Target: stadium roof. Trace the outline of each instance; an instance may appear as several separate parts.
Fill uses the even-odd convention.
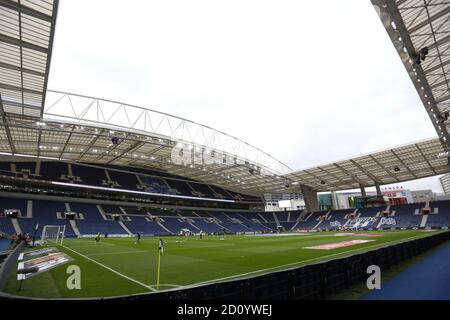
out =
[[[297,184],[310,186],[312,188],[319,191],[333,191],[359,188],[361,184],[366,187],[373,186],[377,183],[381,185],[397,183],[432,176],[449,172],[450,168],[443,146],[439,139],[431,139],[419,142],[345,160],[327,164],[304,170],[297,171],[287,175],[290,180]]]
[[[164,113],[122,103],[60,92],[48,91],[43,118],[39,119],[11,113],[4,115],[4,121],[0,126],[0,153],[7,155],[25,156],[90,163],[137,167],[164,171],[203,182],[219,185],[233,190],[250,193],[276,192],[286,189],[287,179],[281,176],[293,170],[268,154],[236,138],[206,126]],[[190,154],[190,160],[183,163],[174,163],[173,149]]]
[[[0,108],[1,114],[10,113],[36,117],[42,116],[50,64],[58,4],[58,0],[47,0],[43,1],[35,0],[0,0]]]
[[[450,146],[448,130],[450,124],[448,120],[448,111],[450,111],[450,86],[449,82],[450,72],[450,1],[440,0],[371,0],[399,55],[417,91],[442,143],[446,146]],[[423,58],[419,53],[428,51]]]

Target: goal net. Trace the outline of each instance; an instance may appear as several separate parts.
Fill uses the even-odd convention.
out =
[[[41,240],[42,244],[57,244],[62,245],[65,233],[65,226],[45,225],[43,228]]]

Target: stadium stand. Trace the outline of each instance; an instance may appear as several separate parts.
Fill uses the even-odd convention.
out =
[[[385,207],[374,207],[370,208],[359,208],[357,212],[358,214],[359,212],[359,217],[376,217],[377,214],[381,211],[385,210],[387,208]]]
[[[141,235],[148,236],[169,235],[170,233],[159,225],[157,222],[152,221],[146,217],[137,216],[133,216],[128,220],[123,222],[130,231],[135,234],[140,233]]]
[[[144,207],[119,207],[128,215],[141,215],[148,216],[148,214]],[[103,207],[104,209],[104,206]]]
[[[10,235],[15,233],[15,231],[11,221],[12,220],[6,217],[2,216],[0,218],[0,232],[2,232]]]
[[[167,179],[164,181],[166,181],[170,188],[177,190],[181,194],[187,196],[193,196],[195,195],[191,192],[193,191],[185,182],[178,180],[173,180]]]
[[[62,162],[40,162],[40,171],[39,173],[41,178],[44,179],[52,181],[60,181],[63,176],[67,176],[68,174],[68,166],[66,163]],[[73,165],[72,168],[74,167]]]
[[[32,218],[19,218],[18,220],[22,233],[25,234],[26,233],[33,234],[35,229],[36,225],[39,224],[40,228],[39,227],[36,234],[39,238],[41,235],[42,227],[46,225],[57,225],[66,227],[65,234],[68,237],[74,237],[75,234],[68,220],[63,218],[58,220],[57,213],[61,213],[63,217],[66,210],[64,202],[58,202],[43,200],[32,200]],[[21,199],[22,206],[26,205],[26,201]]]
[[[431,212],[428,216],[426,227],[434,228],[449,227],[450,227],[450,201],[448,200],[443,200],[445,201],[440,201],[431,203],[430,205],[432,209]],[[437,213],[434,213],[434,212],[433,208],[437,208]]]
[[[139,183],[135,174],[131,173],[129,173],[113,170],[108,170],[108,174],[109,174],[111,180],[116,182],[118,183],[117,187],[120,188],[130,190],[137,190],[137,186]]]
[[[155,177],[144,175],[138,175],[145,188],[145,191],[150,192],[165,194],[176,194],[179,192],[176,190],[171,188],[165,183],[163,179]]]
[[[186,221],[183,221],[183,219],[178,217],[179,218],[173,217],[163,217],[161,221],[161,225],[162,224],[169,230],[170,230],[172,234],[178,234],[181,229],[187,229],[193,231],[195,230],[195,227],[194,227]],[[203,231],[210,232],[209,230],[205,230]]]
[[[328,211],[320,211],[312,213],[311,213],[302,221],[297,225],[297,228],[303,230],[311,230],[316,226],[318,225],[320,221],[318,220],[320,216],[326,215]]]
[[[76,203],[71,203],[70,206],[72,211],[83,215],[84,219],[77,219],[76,224],[81,234],[86,235],[91,235],[99,233],[104,234],[128,234],[116,221],[112,220],[105,220],[102,216],[97,206],[92,204]]]
[[[288,217],[290,215],[286,212],[276,212],[277,217],[279,222],[286,222],[288,221]]]
[[[6,210],[13,209],[19,210],[21,214],[21,215],[25,216],[27,213],[27,204],[26,200],[21,199],[11,198],[0,197],[0,209],[2,213]]]
[[[289,221],[292,222],[296,222],[299,217],[300,217],[300,213],[298,212],[292,211],[294,212],[291,212],[289,216],[290,216],[290,217]]]
[[[211,212],[211,216],[215,217],[219,222],[219,224],[225,228],[233,233],[234,233],[252,232],[253,230],[252,229],[240,223],[234,222],[231,220],[230,216],[225,214],[226,213],[218,212]]]
[[[113,166],[103,166],[84,164],[49,161],[32,162],[16,162],[13,167],[10,162],[0,162],[0,174],[11,176],[25,177],[50,181],[56,181],[123,189],[137,191],[144,191],[163,194],[189,196],[217,199],[233,199],[239,201],[252,201],[257,202],[261,200],[257,197],[254,197],[224,190],[218,187],[193,181],[185,178],[159,172],[143,170],[131,170]]]
[[[187,183],[194,191],[199,192],[205,197],[211,198],[215,198],[214,192],[206,185],[193,182],[189,182]]]
[[[363,225],[362,229],[376,228],[380,219],[374,217],[382,208],[359,209],[356,216],[350,215],[355,209],[313,212],[297,224],[299,212],[292,212],[288,214],[284,212],[259,212],[187,210],[161,210],[132,206],[121,206],[105,204],[97,205],[91,203],[73,202],[68,203],[44,200],[31,200],[0,197],[0,209],[3,214],[7,209],[19,210],[17,221],[22,233],[33,233],[36,225],[66,225],[66,236],[77,236],[65,214],[69,210],[76,213],[75,223],[81,235],[90,235],[99,233],[118,234],[128,235],[127,231],[112,216],[119,215],[127,228],[133,233],[139,232],[144,235],[157,235],[176,234],[183,228],[196,232],[200,230],[211,233],[278,232],[278,226],[282,226],[285,231],[291,231],[295,225],[297,230],[326,230],[337,229],[330,224],[337,221],[343,226],[347,225],[351,227],[350,220],[375,218],[371,222]],[[419,228],[423,217],[421,211],[424,203],[400,205],[390,207],[390,214],[384,218],[391,218],[395,220],[395,225],[380,225],[379,228]],[[430,228],[441,228],[450,227],[450,201],[436,201],[431,204],[432,210],[428,217],[425,227]],[[8,234],[16,232],[11,218],[4,215],[0,217],[0,230]],[[152,217],[162,217],[157,221],[152,221]],[[36,236],[40,237],[42,228],[40,228]]]
[[[114,214],[123,214],[121,207],[113,205],[102,204],[101,207],[103,210],[105,214],[113,215]]]
[[[72,172],[74,176],[78,176],[84,184],[98,186],[105,186],[103,183],[107,178],[104,170],[98,168],[86,166],[76,165],[72,165]]]
[[[409,204],[393,206],[390,207],[390,212],[394,214],[393,218],[395,219],[397,229],[398,228],[415,228],[419,227],[422,217],[420,213],[420,209],[425,205],[422,203],[416,203],[414,204]]]
[[[346,216],[354,212],[354,209],[344,209],[342,210],[336,210],[330,211],[328,215],[328,219],[323,221],[322,222],[318,227],[319,229],[326,230],[339,229],[335,226],[330,225],[337,222],[342,226],[344,226],[345,225],[347,221]]]
[[[193,222],[194,224],[198,229],[203,231],[207,233],[220,233],[224,232],[224,229],[214,222],[203,219],[195,219]]]
[[[49,181],[55,181],[79,183],[88,185],[144,191],[163,194],[204,197],[208,198],[227,199],[233,199],[241,201],[260,201],[259,197],[254,197],[230,192],[215,186],[204,184],[190,180],[184,178],[158,172],[142,170],[130,170],[114,166],[101,166],[48,161],[39,161],[38,163],[34,162],[21,162],[15,163],[15,170],[13,171],[10,162],[0,162],[0,173],[6,175],[13,176],[26,174],[33,178],[42,179]]]
[[[15,172],[20,173],[24,173],[28,174],[35,175],[36,171],[36,163],[34,162],[17,162],[12,165],[15,165]]]
[[[11,172],[11,163],[9,162],[0,162],[0,170],[2,173],[5,172]]]

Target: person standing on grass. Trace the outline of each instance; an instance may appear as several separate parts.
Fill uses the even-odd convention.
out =
[[[98,243],[100,240],[100,232],[98,232],[96,237],[95,238],[96,243]]]
[[[139,233],[137,233],[137,239],[135,243],[136,244],[140,244],[141,234]]]

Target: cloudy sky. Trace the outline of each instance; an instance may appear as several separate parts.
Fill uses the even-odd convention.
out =
[[[435,132],[414,88],[390,40],[369,0],[324,1],[250,0],[167,0],[163,1],[135,0],[77,0],[60,2],[51,70],[49,88],[130,103],[180,116],[224,131],[268,152],[294,169],[302,169],[435,136]],[[430,188],[441,193],[437,177],[403,184],[411,188]]]

